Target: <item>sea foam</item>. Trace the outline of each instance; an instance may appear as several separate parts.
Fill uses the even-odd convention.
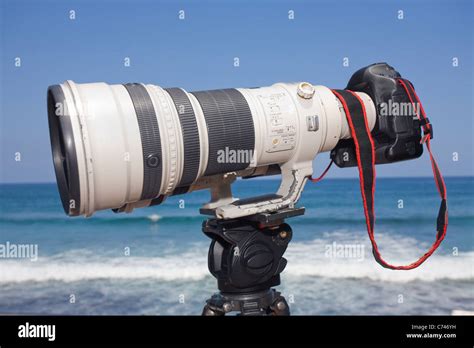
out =
[[[472,281],[474,277],[473,271],[474,251],[459,251],[458,255],[438,251],[417,269],[409,271],[395,271],[383,268],[374,261],[367,235],[360,233],[349,238],[346,232],[325,233],[322,237],[303,242],[291,242],[285,256],[288,260],[288,265],[283,274],[289,278],[318,277],[333,278],[357,278],[391,282],[432,281],[443,279]],[[37,263],[26,260],[0,260],[0,283],[60,281],[69,282],[99,279],[154,279],[165,282],[174,281],[196,281],[210,276],[207,267],[207,244],[202,243],[193,245],[189,249],[158,257],[129,256],[115,257],[94,253],[82,249],[69,251],[44,258],[40,253]],[[393,236],[378,234],[379,247],[386,260],[394,264],[408,264],[426,252],[429,245],[422,245],[415,239],[408,237]],[[335,243],[342,245],[363,245],[363,257],[349,258],[328,255],[328,249]]]

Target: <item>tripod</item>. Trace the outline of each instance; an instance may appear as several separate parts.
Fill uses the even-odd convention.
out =
[[[217,280],[219,292],[207,300],[202,315],[207,316],[221,316],[237,310],[242,315],[290,315],[290,309],[284,297],[272,287],[280,284],[280,273],[285,269],[287,262],[283,255],[292,237],[292,231],[290,226],[283,222],[285,218],[304,214],[304,208],[288,208],[271,214],[263,213],[248,217],[229,220],[209,219],[203,223],[203,232],[212,240],[208,256],[208,266],[211,273]]]

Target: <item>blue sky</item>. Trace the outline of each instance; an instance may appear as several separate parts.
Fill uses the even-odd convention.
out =
[[[1,103],[0,182],[53,182],[54,178],[49,142],[46,108],[46,91],[48,86],[70,79],[80,83],[103,81],[110,83],[138,82],[153,83],[166,87],[177,86],[190,90],[262,86],[281,81],[287,82],[305,80],[335,88],[343,88],[354,71],[373,62],[386,61],[400,71],[403,76],[413,81],[434,128],[433,147],[444,175],[473,175],[473,84],[472,5],[470,1],[294,1],[198,1],[144,1],[21,1],[1,0],[1,80],[0,87]],[[378,176],[427,176],[432,174],[426,153],[423,159],[377,167]],[[357,177],[356,170],[333,168],[327,177]],[[316,172],[321,171],[328,161],[328,154],[321,154],[315,161]],[[240,57],[240,68],[233,68],[233,57]],[[131,58],[131,67],[123,67],[124,57]],[[76,20],[69,20],[69,10],[76,11]],[[178,20],[179,10],[185,10],[185,20]],[[288,20],[288,10],[294,10],[295,20]],[[452,67],[452,57],[458,57],[459,67]],[[342,59],[348,56],[350,67],[343,67]],[[404,20],[397,19],[398,10],[404,10]],[[21,57],[21,67],[15,67],[15,57]],[[15,152],[21,152],[21,161],[15,162]],[[458,153],[458,161],[453,161],[453,151]]]

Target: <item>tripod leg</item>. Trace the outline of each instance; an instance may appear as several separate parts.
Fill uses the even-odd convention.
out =
[[[230,304],[225,297],[220,294],[214,294],[211,298],[207,300],[202,313],[202,316],[224,316],[226,312],[228,312],[232,310],[229,306]]]
[[[275,300],[270,307],[271,313],[272,315],[277,316],[288,316],[290,315],[290,311],[289,306],[286,300],[283,296],[279,295]]]
[[[225,314],[223,311],[213,308],[207,304],[203,307],[202,316],[224,316]]]

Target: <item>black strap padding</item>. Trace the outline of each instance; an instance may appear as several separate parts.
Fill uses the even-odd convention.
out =
[[[179,88],[167,88],[166,90],[172,99],[179,117],[183,138],[184,149],[183,154],[184,165],[181,179],[177,186],[186,186],[194,182],[197,177],[200,164],[200,143],[198,127],[195,114],[191,103],[185,92]]]
[[[442,199],[439,210],[437,218],[437,230],[438,232],[436,238],[439,239],[442,235],[443,230],[444,230],[447,223],[446,215],[447,211],[447,201],[446,199]]]
[[[162,160],[162,152],[161,141],[158,123],[153,103],[146,89],[143,85],[134,83],[124,85],[130,95],[136,114],[141,138],[143,159],[144,174],[142,191],[140,200],[153,199],[159,195],[162,179],[162,173],[163,169]]]
[[[237,89],[222,89],[218,90],[191,92],[198,101],[204,114],[208,132],[209,150],[208,161],[204,176],[241,170],[247,168],[250,163],[255,144],[255,131],[251,111],[245,98]],[[235,156],[235,162],[232,158],[233,153]]]
[[[372,187],[374,186],[374,172],[373,167],[375,158],[373,157],[374,153],[370,150],[372,146],[371,144],[370,135],[366,129],[365,118],[362,106],[357,98],[351,93],[345,90],[335,90],[345,101],[350,111],[350,115],[346,115],[348,118],[348,122],[352,122],[354,128],[357,134],[357,139],[353,139],[358,143],[361,168],[358,169],[362,171],[364,194],[365,192],[365,199],[368,207],[373,207]],[[371,228],[373,228],[374,217],[373,214],[373,208],[368,210]]]

